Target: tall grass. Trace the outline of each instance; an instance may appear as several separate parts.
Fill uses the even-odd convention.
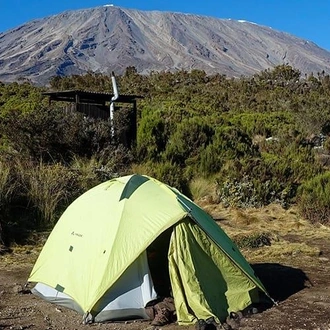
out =
[[[100,163],[96,157],[87,158],[75,157],[71,163],[71,169],[76,172],[80,191],[82,193],[101,182],[98,173],[101,167]]]
[[[189,188],[193,199],[197,201],[202,201],[202,200],[209,203],[218,203],[219,201],[217,200],[216,191],[216,187],[215,180],[211,180],[210,178],[207,179],[200,177],[192,179],[189,183]]]
[[[24,191],[32,207],[36,208],[39,214],[38,221],[39,226],[44,228],[51,227],[57,221],[57,216],[62,209],[68,202],[73,193],[71,188],[75,186],[75,180],[76,180],[72,171],[60,164],[44,164],[41,160],[39,164],[35,164],[27,162],[23,163],[18,163],[18,171],[21,177],[21,180]]]
[[[0,245],[4,245],[3,227],[6,216],[5,214],[10,207],[12,198],[14,193],[17,186],[16,182],[13,178],[12,171],[10,167],[7,163],[0,161]]]
[[[17,185],[13,179],[12,175],[12,171],[10,167],[7,163],[3,162],[0,161],[0,211],[4,208],[6,204],[10,203],[11,198],[14,192]]]

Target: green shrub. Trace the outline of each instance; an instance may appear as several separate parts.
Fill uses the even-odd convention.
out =
[[[252,112],[254,113],[245,113],[237,114],[230,119],[233,125],[242,127],[246,132],[250,136],[258,135],[262,135],[267,137],[274,136],[278,136],[278,133],[284,129],[287,131],[294,126],[294,118],[291,113],[287,112],[258,113]]]
[[[14,82],[0,86],[0,117],[5,114],[15,109],[21,112],[29,112],[47,105],[48,101],[42,94],[43,89],[35,86],[27,82],[21,83]]]
[[[88,158],[79,158],[76,155],[70,165],[71,170],[76,173],[77,183],[77,195],[81,194],[100,183],[102,183],[98,174],[98,170],[102,170],[103,166],[96,157]]]
[[[258,156],[259,152],[255,145],[252,142],[252,140],[249,135],[244,132],[241,127],[234,126],[230,124],[224,124],[216,127],[214,136],[212,142],[212,144],[217,152],[219,160],[242,159],[247,157],[251,157]]]
[[[214,133],[214,129],[199,118],[195,117],[196,118],[189,118],[184,120],[178,124],[174,132],[171,136],[169,140],[164,154],[164,158],[180,166],[184,165],[192,162],[188,159],[192,159],[194,162],[198,162],[199,154],[210,144]]]
[[[239,207],[243,208],[250,207],[257,207],[261,205],[261,202],[258,197],[253,183],[248,176],[246,176],[240,180],[232,179],[228,179],[222,182],[217,181],[218,188],[217,191],[218,197],[222,204],[226,207],[232,206],[233,207]]]
[[[82,128],[81,129],[82,118],[77,115],[70,115],[61,110],[48,109],[43,108],[41,109],[35,109],[30,112],[24,112],[13,110],[9,112],[3,117],[0,125],[1,135],[5,137],[9,147],[19,153],[36,160],[43,159],[43,161],[49,161],[66,160],[70,158],[73,152],[76,152],[79,145],[80,145]]]
[[[3,116],[0,126],[0,133],[5,139],[7,146],[20,153],[37,161],[41,160],[52,163],[56,161],[65,162],[70,162],[74,155],[84,157],[90,157],[94,155],[98,155],[114,144],[111,132],[110,122],[98,119],[89,118],[85,118],[79,113],[68,113],[62,109],[39,108],[29,112],[12,111]],[[124,127],[120,126],[121,130]]]
[[[330,173],[328,170],[327,172],[319,175],[307,181],[300,186],[298,190],[298,194],[297,203],[300,211],[303,216],[307,219],[313,223],[317,223],[328,224],[330,223]]]
[[[216,177],[218,198],[226,205],[245,208],[248,207],[258,207],[272,203],[279,203],[285,208],[295,202],[295,198],[298,186],[305,178],[317,173],[317,166],[312,166],[313,163],[305,162],[300,162],[301,158],[296,154],[291,154],[287,157],[273,154],[262,153],[261,157],[249,158],[238,160],[226,161],[219,172]]]
[[[200,154],[200,159],[198,168],[198,172],[202,174],[204,177],[208,177],[218,172],[221,168],[223,164],[224,160],[220,157],[219,156],[218,150],[213,144],[209,144]]]
[[[161,158],[162,153],[165,149],[167,141],[166,128],[165,122],[158,112],[157,114],[156,112],[149,115],[143,116],[139,123],[138,131],[137,136],[137,153],[140,159],[146,161],[151,160],[156,161]]]

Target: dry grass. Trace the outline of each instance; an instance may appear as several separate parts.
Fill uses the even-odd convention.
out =
[[[7,203],[10,202],[11,197],[17,185],[17,183],[12,179],[11,174],[11,169],[8,164],[5,163],[0,161],[0,208]]]
[[[199,200],[201,204],[207,205],[210,204],[214,204],[216,199],[217,199],[216,194],[216,187],[215,180],[213,184],[209,182],[211,181],[203,178],[195,178],[190,182],[189,187],[191,193],[194,200]]]
[[[320,249],[312,243],[318,239],[330,239],[330,228],[323,225],[312,224],[300,217],[296,209],[292,208],[287,210],[283,209],[280,205],[274,204],[260,209],[243,209],[224,208],[219,205],[209,205],[203,208],[210,213],[224,230],[237,244],[242,252],[250,262],[264,262],[265,260],[280,261],[286,258],[299,258],[304,257],[318,259],[321,253]],[[270,245],[262,244],[262,238],[269,238]]]
[[[276,262],[283,263],[284,261],[297,259],[297,261],[304,257],[306,259],[313,259],[317,262],[321,252],[319,248],[305,243],[297,243],[291,242],[284,240],[278,242],[274,242],[271,246],[265,246],[261,248],[257,249],[241,249],[242,254],[246,257],[248,261],[252,263],[267,262]]]
[[[17,163],[17,166],[21,175],[21,180],[27,196],[30,201],[32,206],[38,210],[40,214],[40,225],[48,226],[54,224],[57,219],[56,212],[61,203],[66,202],[70,194],[67,189],[68,185],[68,182],[71,182],[72,178],[70,171],[68,171],[66,167],[58,163],[53,165],[46,164],[41,161],[39,164],[34,164],[29,162],[23,163]]]
[[[27,265],[31,266],[30,265],[34,264],[36,260],[42,249],[42,245],[34,246],[36,245],[26,245],[22,246],[18,245],[13,245],[11,248],[11,253],[7,253],[0,256],[0,269],[5,270],[9,265],[11,269],[15,268],[19,269]]]

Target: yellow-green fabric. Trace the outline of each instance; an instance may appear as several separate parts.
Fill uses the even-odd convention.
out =
[[[62,215],[49,237],[29,277],[30,282],[40,282],[55,288],[63,288],[62,291],[74,299],[81,307],[84,312],[89,312],[106,291],[112,286],[128,267],[150,244],[158,235],[184,217],[187,213],[176,201],[176,195],[165,185],[156,180],[149,178],[128,198],[122,198],[123,190],[132,177],[128,176],[103,183],[85,193],[73,202]]]
[[[256,286],[219,248],[205,233],[199,226],[188,219],[186,219],[175,226],[170,242],[169,255],[169,265],[171,282],[179,325],[191,324],[195,323],[197,319],[206,319],[212,316],[223,322],[231,311],[238,311],[244,309],[252,303],[250,293],[256,290]]]

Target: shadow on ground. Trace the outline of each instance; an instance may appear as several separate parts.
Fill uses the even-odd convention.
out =
[[[277,263],[261,263],[259,264],[253,264],[252,267],[259,278],[264,285],[268,292],[271,297],[276,301],[280,302],[285,300],[294,294],[312,285],[311,282],[305,273],[300,269],[282,265]]]

